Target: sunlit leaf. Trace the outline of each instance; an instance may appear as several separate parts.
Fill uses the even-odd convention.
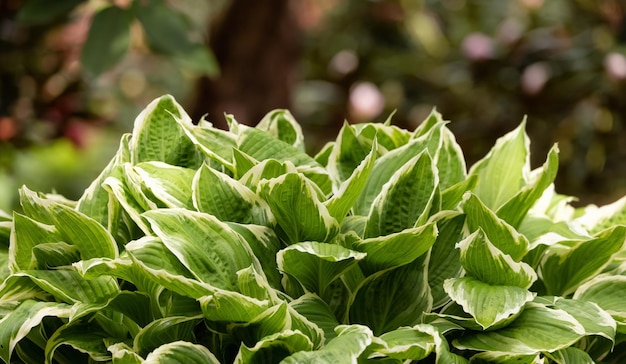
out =
[[[478,181],[473,191],[487,207],[493,210],[497,210],[523,187],[530,172],[529,149],[529,140],[525,132],[525,120],[517,128],[497,140],[495,145],[485,157],[476,163],[470,168],[469,175],[478,175]]]
[[[432,223],[415,228],[408,229],[393,234],[365,239],[352,244],[352,248],[367,254],[359,264],[367,275],[375,272],[390,268],[393,268],[410,263],[428,251],[435,242],[438,234],[436,224]]]
[[[0,320],[0,358],[7,363],[11,362],[11,355],[17,343],[26,336],[31,329],[40,324],[43,318],[47,316],[62,317],[68,318],[71,310],[71,306],[62,303],[50,302],[38,302],[31,300],[25,300],[15,310]]]
[[[278,252],[276,259],[277,259],[279,270],[297,279],[307,291],[317,293],[322,299],[326,297],[326,291],[330,284],[344,272],[354,266],[357,262],[365,257],[365,254],[347,249],[341,246],[333,244],[312,242],[302,242],[290,246]]]
[[[253,261],[253,254],[250,248],[241,237],[225,224],[212,215],[180,209],[162,209],[147,212],[143,215],[150,223],[153,229],[170,251],[174,254],[196,279],[226,289],[236,289],[236,272],[251,265]]]
[[[409,264],[393,269],[376,273],[367,278],[358,290],[351,304],[349,314],[350,322],[364,324],[371,328],[376,335],[405,326],[410,326],[419,323],[423,313],[429,312],[432,306],[432,298],[427,278],[427,259],[423,256]]]
[[[522,313],[508,326],[498,330],[467,336],[454,340],[453,344],[459,349],[485,351],[495,351],[530,355],[545,351],[550,352],[568,347],[580,339],[585,333],[584,327],[571,315],[561,309],[551,309],[539,304],[528,303]]]
[[[508,320],[521,312],[525,304],[534,298],[534,294],[527,290],[519,287],[513,286],[491,285],[471,277],[465,277],[461,278],[454,278],[446,280],[443,286],[445,291],[450,297],[454,301],[463,307],[463,310],[473,316],[477,323],[481,325],[485,329],[508,321]]]
[[[338,231],[338,222],[329,213],[327,208],[320,202],[314,189],[300,174],[290,173],[277,178],[261,182],[259,194],[268,203],[279,225],[278,231],[283,232],[287,241],[291,243],[306,241],[328,241],[335,236]]]
[[[420,153],[405,164],[392,175],[389,181],[382,189],[380,193],[372,203],[365,231],[365,238],[394,233],[425,223],[429,216],[437,190],[438,180],[437,172],[429,153]]]
[[[570,241],[571,245],[562,244],[557,246],[552,246],[544,256],[539,268],[539,273],[547,289],[548,294],[563,295],[573,292],[580,284],[598,274],[610,261],[611,257],[623,248],[626,238],[626,226],[618,225],[600,233],[591,240],[583,241]]]
[[[358,325],[343,325],[336,328],[338,336],[330,341],[321,349],[317,351],[302,351],[294,354],[281,361],[280,364],[335,363],[354,363],[361,354],[371,343],[373,335],[370,329],[364,326]]]
[[[170,343],[164,344],[147,355],[145,362],[150,363],[161,363],[159,364],[172,363],[201,364],[220,364],[214,354],[209,351],[206,347],[188,342],[182,341],[176,341]]]

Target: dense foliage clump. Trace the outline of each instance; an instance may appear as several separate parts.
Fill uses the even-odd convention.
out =
[[[556,194],[552,184],[558,168],[558,149],[554,146],[542,167],[532,170],[524,124],[498,140],[490,152],[467,171],[461,149],[439,114],[434,112],[413,132],[386,124],[345,124],[336,139],[313,157],[306,154],[301,129],[288,111],[271,111],[256,127],[241,125],[228,115],[229,131],[217,129],[204,120],[196,126],[171,96],[164,96],[151,103],[136,119],[134,132],[123,136],[117,154],[77,202],[21,188],[21,212],[0,215],[0,240],[5,243],[0,300],[0,358],[6,361],[77,363],[85,361],[219,363],[403,363],[407,361],[442,363],[562,363],[619,362],[626,321],[625,276],[626,198],[604,207],[571,208],[568,197]]]

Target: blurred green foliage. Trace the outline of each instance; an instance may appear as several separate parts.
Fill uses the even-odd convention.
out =
[[[581,196],[581,202],[606,202],[626,192],[626,4],[618,0],[299,0],[291,2],[300,24],[302,56],[300,78],[292,94],[292,110],[309,136],[308,149],[317,149],[337,131],[345,119],[354,122],[383,120],[395,109],[394,122],[410,129],[419,124],[434,106],[445,116],[471,163],[484,155],[497,137],[514,128],[526,116],[536,167],[554,142],[559,142],[561,164],[556,188],[560,193]],[[59,156],[61,170],[77,171],[72,163],[79,165],[93,147],[81,134],[85,125],[105,126],[113,135],[129,130],[138,111],[159,94],[170,93],[187,104],[194,99],[194,81],[201,73],[215,74],[217,65],[212,64],[210,50],[201,47],[212,25],[220,25],[220,10],[234,0],[139,1],[61,0],[52,7],[45,0],[0,0],[0,22],[5,29],[0,35],[0,162],[0,191],[6,191],[27,179],[15,173],[36,174],[39,169],[21,164],[54,166],[43,158],[48,153],[28,153],[30,147],[44,148],[46,141],[64,136],[77,145],[75,160]],[[39,190],[72,191],[61,187],[79,179],[62,179],[59,170],[41,179],[31,175],[31,181],[49,181],[50,187],[32,186]],[[103,21],[106,12],[124,12],[129,22]],[[48,154],[70,153],[57,150],[53,143]],[[103,42],[111,46],[102,48],[93,45]],[[101,168],[91,161],[92,171]],[[112,27],[118,32],[105,32]]]
[[[561,166],[557,188],[560,192],[581,196],[587,201],[613,198],[626,192],[626,5],[623,1],[559,0],[444,0],[410,0],[351,1],[326,1],[332,9],[319,25],[309,32],[304,60],[305,81],[301,84],[295,104],[301,121],[318,129],[337,127],[337,119],[346,116],[352,122],[374,118],[383,120],[390,111],[397,110],[393,120],[407,127],[417,125],[434,106],[449,120],[470,162],[480,159],[498,135],[513,128],[527,115],[534,157],[542,158],[554,142],[559,142]]]

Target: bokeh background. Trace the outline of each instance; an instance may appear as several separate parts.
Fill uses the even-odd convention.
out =
[[[486,154],[498,137],[513,129],[527,116],[527,131],[531,139],[533,168],[541,164],[553,143],[559,143],[561,164],[556,184],[558,192],[579,197],[579,204],[606,203],[626,194],[626,3],[622,0],[115,0],[0,0],[0,209],[14,209],[20,184],[43,192],[55,191],[75,199],[115,153],[121,133],[130,131],[136,114],[152,99],[166,93],[174,95],[196,121],[204,115],[217,126],[224,127],[223,113],[232,113],[238,121],[254,125],[269,109],[289,108],[303,126],[311,154],[335,136],[345,119],[351,122],[384,121],[395,109],[394,124],[413,129],[434,107],[445,116],[464,151],[469,166]]]

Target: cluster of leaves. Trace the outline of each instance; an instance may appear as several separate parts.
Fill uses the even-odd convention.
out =
[[[202,363],[401,363],[409,361],[444,363],[584,363],[616,359],[612,349],[624,340],[626,323],[624,244],[626,237],[626,198],[606,206],[575,210],[552,187],[558,164],[557,147],[550,151],[542,168],[530,170],[529,143],[523,125],[501,138],[484,158],[467,170],[461,150],[440,115],[434,111],[413,133],[385,123],[344,125],[338,136],[313,158],[305,153],[302,130],[288,111],[271,111],[256,127],[243,126],[227,115],[229,131],[219,130],[203,120],[196,126],[171,96],[164,96],[151,103],[136,119],[133,133],[123,136],[117,154],[77,202],[21,188],[22,213],[0,214],[4,282],[0,287],[0,358],[8,363],[17,356],[24,362],[56,362],[111,361],[115,363],[169,362]]]
[[[184,13],[170,6],[163,0],[138,1],[132,0],[126,8],[114,4],[103,7],[95,13],[82,52],[81,61],[82,67],[93,75],[98,75],[117,64],[125,56],[130,44],[130,29],[133,22],[138,21],[143,28],[147,43],[154,51],[167,55],[182,66],[199,73],[214,76],[218,73],[217,63],[212,52],[204,45],[202,37],[198,35],[195,40],[189,35],[197,30]],[[88,2],[88,0],[60,0],[51,2],[44,0],[27,0],[16,17],[21,23],[33,25],[45,24],[68,14],[78,6]]]

